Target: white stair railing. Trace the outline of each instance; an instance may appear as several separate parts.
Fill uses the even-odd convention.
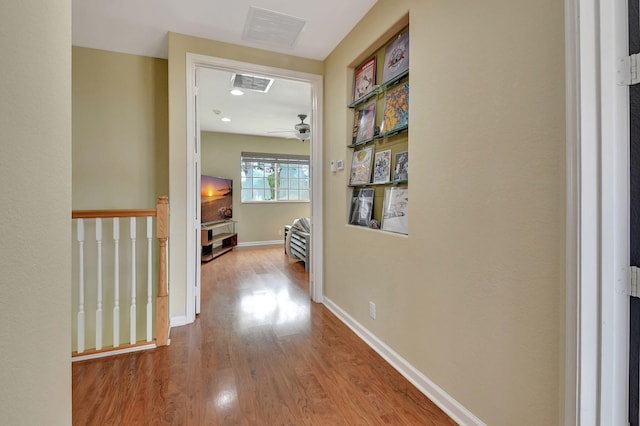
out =
[[[147,316],[146,321],[146,340],[151,342],[152,338],[153,305],[152,300],[153,297],[152,274],[147,274],[147,306],[146,312]],[[152,270],[152,249],[153,241],[152,243],[153,235],[153,221],[151,217],[147,217],[147,266],[148,272]]]
[[[119,252],[120,224],[120,218],[113,218],[113,229],[114,251],[114,296],[113,319],[113,347],[119,347],[120,343],[120,336],[119,332],[120,326],[120,304],[119,285],[120,287],[119,278]]]
[[[73,211],[72,218],[76,219],[77,259],[77,298],[76,313],[77,323],[76,350],[73,354],[73,361],[167,345],[168,341],[168,311],[166,263],[168,228],[168,201],[166,197],[160,197],[156,209],[126,210],[91,210]],[[136,242],[138,237],[137,217],[146,217],[146,235],[147,242],[146,259],[142,256],[137,256]],[[121,260],[120,245],[120,218],[129,218],[130,253],[125,253],[125,258]],[[153,288],[154,277],[153,268],[154,263],[153,250],[154,217],[160,249],[158,261],[158,294],[154,305]],[[129,336],[128,343],[121,341],[120,331],[121,323],[128,318],[122,318],[120,308],[122,303],[129,303]],[[130,273],[129,283],[126,279],[122,282],[130,286],[130,299],[120,300],[121,273]],[[103,238],[103,222],[111,220],[113,229],[112,240]],[[95,247],[88,245],[85,236],[85,231],[95,225]],[[137,310],[138,290],[146,293],[146,311]],[[95,323],[88,323],[85,313],[86,308],[93,309],[91,300],[95,300]],[[146,329],[145,341],[137,341],[138,325]],[[146,276],[147,286],[138,289],[137,283],[141,274]],[[104,333],[110,324],[112,341],[104,341]],[[103,254],[103,247],[113,245],[113,256]],[[95,281],[86,278],[85,273],[95,268]],[[156,310],[156,340],[153,336],[154,306]],[[94,259],[92,253],[95,249],[95,265],[92,260],[87,263],[87,252],[90,259]],[[86,349],[92,342],[96,342],[94,349]],[[108,315],[112,311],[112,321],[108,321]],[[113,268],[104,268],[113,262]],[[105,299],[105,293],[114,295]],[[114,285],[104,286],[105,281]],[[104,306],[112,302],[112,307]],[[113,277],[107,276],[112,272]]]
[[[136,302],[136,234],[136,218],[132,217],[130,220],[131,259],[131,292],[130,315],[130,344],[136,344],[136,332],[137,328],[136,315],[137,311]]]
[[[102,296],[103,291],[102,284],[102,218],[95,218],[96,232],[97,254],[97,291],[96,314],[96,350],[101,350],[103,345],[102,342]]]
[[[79,287],[77,322],[77,352],[83,352],[85,347],[85,323],[84,300],[84,241],[85,237],[84,226],[84,219],[78,219],[77,224],[77,235],[79,258],[79,280],[78,289]]]

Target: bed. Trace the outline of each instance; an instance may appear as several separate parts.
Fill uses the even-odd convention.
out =
[[[310,223],[309,218],[299,218],[294,220],[291,225],[285,225],[284,230],[284,241],[285,253],[292,258],[305,263],[305,271],[309,272],[311,246],[310,237]]]

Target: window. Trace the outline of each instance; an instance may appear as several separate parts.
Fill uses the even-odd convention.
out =
[[[309,155],[255,153],[241,152],[241,202],[273,202],[296,201],[308,202],[310,198],[310,182]]]

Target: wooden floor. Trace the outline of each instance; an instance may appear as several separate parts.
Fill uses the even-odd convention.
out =
[[[171,346],[139,353],[75,363],[73,367],[73,425],[310,425],[455,425],[448,417],[362,341],[323,306],[310,302],[308,295],[308,277],[302,263],[293,263],[284,255],[282,245],[264,248],[236,249],[202,266],[202,312],[194,324],[171,329]]]

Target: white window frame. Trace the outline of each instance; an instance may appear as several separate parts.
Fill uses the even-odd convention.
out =
[[[266,153],[242,152],[240,165],[241,169],[245,162],[258,163],[268,163],[273,165],[277,171],[280,166],[298,164],[307,166],[309,173],[308,179],[310,184],[310,173],[311,167],[309,155],[280,154]],[[244,200],[244,190],[249,189],[253,190],[256,189],[252,184],[250,188],[244,187],[244,177],[241,180],[241,203],[246,204],[257,203],[261,204],[278,203],[309,203],[311,200],[311,187],[309,186],[305,189],[297,191],[307,191],[308,197],[306,200],[302,199],[293,200],[289,199],[279,199],[279,191],[283,190],[278,187],[279,180],[274,181],[276,185],[274,191],[275,195],[275,199],[253,199],[253,193],[251,200]],[[302,180],[300,177],[295,179]],[[265,188],[257,188],[260,189],[267,189]],[[291,188],[286,189],[291,191]]]

